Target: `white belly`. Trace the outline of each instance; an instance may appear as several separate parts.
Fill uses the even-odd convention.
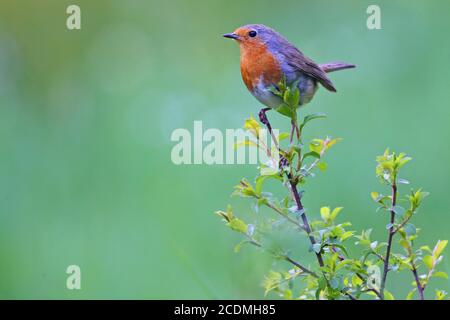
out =
[[[266,106],[271,108],[275,108],[279,106],[283,103],[283,100],[279,97],[274,94],[270,91],[270,86],[268,86],[264,85],[263,81],[260,81],[256,87],[254,88],[252,92],[251,92],[256,99]]]
[[[270,86],[266,86],[262,80],[260,80],[257,86],[251,92],[256,99],[266,106],[272,108],[276,108],[280,106],[283,102],[281,98],[271,92]],[[318,87],[316,82],[312,79],[306,76],[302,76],[299,82],[298,87],[300,91],[300,100],[299,107],[311,101]]]

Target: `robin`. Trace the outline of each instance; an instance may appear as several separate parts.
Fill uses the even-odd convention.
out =
[[[318,88],[318,82],[331,92],[336,92],[335,86],[328,77],[327,73],[344,69],[354,68],[356,65],[340,62],[332,62],[319,65],[306,56],[280,34],[274,30],[261,24],[250,24],[238,28],[232,33],[222,35],[237,41],[240,47],[240,65],[242,78],[245,84],[254,97],[267,107],[262,112],[279,107],[283,102],[281,98],[273,93],[273,88],[284,78],[289,86],[297,81],[300,95],[299,106],[303,106],[311,101]]]

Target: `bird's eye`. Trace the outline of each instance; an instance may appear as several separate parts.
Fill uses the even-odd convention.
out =
[[[257,34],[257,32],[253,30],[251,31],[247,34],[251,37],[255,37]]]

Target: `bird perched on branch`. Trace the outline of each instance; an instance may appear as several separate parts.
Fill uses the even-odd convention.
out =
[[[237,41],[240,47],[240,63],[242,78],[249,91],[263,104],[270,108],[275,108],[281,105],[283,101],[279,96],[274,94],[272,89],[284,79],[289,86],[297,82],[300,95],[299,107],[311,101],[318,88],[318,82],[329,91],[336,92],[335,86],[328,77],[327,73],[344,69],[354,68],[356,65],[340,62],[332,62],[319,65],[306,56],[280,34],[274,30],[261,24],[250,24],[238,28],[232,33],[222,35]]]

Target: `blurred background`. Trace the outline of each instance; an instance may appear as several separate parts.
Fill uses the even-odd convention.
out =
[[[354,229],[374,228],[373,236],[385,242],[387,215],[378,212],[369,195],[370,191],[388,192],[375,179],[375,157],[387,147],[408,153],[414,160],[403,170],[403,177],[432,193],[413,222],[424,230],[418,244],[434,245],[437,239],[450,239],[450,171],[449,124],[450,44],[448,40],[450,2],[446,1],[346,1],[240,1],[126,1],[0,0],[0,298],[62,298],[212,299],[263,298],[262,278],[273,266],[272,259],[249,247],[236,254],[232,249],[241,237],[227,229],[213,213],[231,203],[242,216],[250,209],[250,202],[230,197],[234,185],[243,177],[254,179],[257,170],[251,165],[174,165],[170,159],[172,131],[177,128],[193,129],[193,120],[202,120],[204,128],[240,128],[246,116],[257,115],[260,106],[243,85],[239,70],[239,52],[236,44],[220,35],[246,23],[262,23],[274,27],[317,62],[341,60],[358,64],[358,69],[331,74],[339,93],[333,94],[321,89],[303,113],[326,112],[329,118],[312,124],[306,134],[308,138],[328,135],[344,138],[328,155],[328,170],[309,183],[304,202],[313,217],[321,206],[343,206],[342,218],[354,221]],[[411,277],[407,272],[399,276],[390,273],[391,284],[388,288],[397,298],[404,298],[410,287]],[[66,27],[66,7],[77,3],[81,8],[82,30],[69,31]],[[82,290],[66,289],[66,267],[73,264],[80,265],[82,273]],[[382,30],[368,30],[366,9],[371,3],[381,6]],[[313,261],[306,242],[298,235],[292,239],[292,247],[306,264]],[[435,279],[427,290],[427,298],[434,297],[434,287],[450,290],[449,280]],[[269,116],[275,125],[287,129],[285,120],[272,112]],[[447,258],[441,265],[442,270],[450,271],[450,263]]]

